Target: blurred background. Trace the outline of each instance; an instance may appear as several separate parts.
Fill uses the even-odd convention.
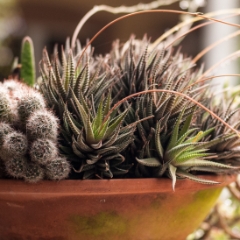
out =
[[[64,44],[67,37],[71,37],[80,19],[95,5],[105,4],[112,6],[118,6],[122,5],[131,6],[139,3],[139,0],[103,0],[99,1],[93,0],[43,0],[39,1],[35,0],[0,0],[0,81],[6,79],[10,73],[14,57],[18,57],[20,54],[21,42],[24,36],[29,35],[33,40],[35,50],[36,64],[41,60],[42,50],[45,46],[51,52],[56,42],[60,45]],[[106,54],[111,48],[113,40],[118,39],[122,42],[127,41],[131,34],[135,34],[137,38],[141,38],[146,34],[153,41],[155,40],[168,29],[176,25],[181,19],[180,15],[174,14],[158,13],[135,16],[121,21],[115,24],[105,31],[95,40],[93,44],[96,54]],[[225,191],[218,204],[196,233],[190,235],[188,239],[220,239],[218,240],[236,239],[234,233],[240,234],[240,183],[236,183],[231,189]],[[218,40],[237,30],[236,28],[217,23],[215,23],[189,34],[182,42],[182,52],[194,57],[205,47]],[[192,10],[205,13],[222,9],[235,8],[240,8],[240,0],[229,0],[225,1],[215,0],[162,0],[163,3],[170,3],[160,8],[190,11]],[[89,19],[78,36],[82,44],[85,45],[87,39],[89,39],[106,24],[122,14],[115,15],[105,12],[99,12]],[[226,56],[240,49],[240,38],[238,36],[223,43],[208,53],[201,61],[205,63],[207,69]],[[239,61],[235,59],[231,59],[217,69],[219,74],[236,73],[240,73]],[[228,22],[239,23],[239,15],[227,19]],[[232,83],[240,83],[239,77],[233,79],[225,79]],[[152,0],[141,0],[142,3],[150,3]]]
[[[43,47],[45,47],[51,52],[55,43],[64,44],[66,37],[71,37],[75,28],[82,17],[95,5],[105,4],[112,6],[118,6],[123,5],[130,6],[139,3],[139,0],[104,0],[100,1],[92,0],[43,0],[39,1],[35,0],[0,0],[0,80],[7,77],[14,57],[19,55],[22,38],[27,35],[33,39],[35,49],[36,63],[40,61]],[[145,34],[154,41],[168,29],[174,26],[181,20],[179,14],[159,13],[154,13],[135,16],[121,21],[115,24],[101,34],[94,42],[95,53],[99,53],[103,54],[107,52],[111,49],[112,41],[118,39],[123,42],[129,39],[131,33],[135,34],[137,38],[142,38]],[[190,56],[194,56],[204,47],[226,35],[230,32],[237,29],[221,24],[212,24],[212,25],[195,31],[187,36],[182,43],[182,51]],[[196,10],[204,13],[221,9],[240,7],[240,0],[234,0],[222,1],[216,0],[162,0],[161,2],[169,4],[159,8],[190,11]],[[106,24],[122,14],[115,15],[105,12],[99,12],[89,19],[82,29],[79,38],[83,46],[86,42],[86,39],[90,38]],[[215,61],[214,58],[219,59],[224,56],[229,52],[235,51],[239,46],[237,38],[234,39],[214,51],[214,54],[209,55],[206,60],[209,66]],[[232,22],[236,22],[238,17],[235,17],[227,20]],[[236,66],[231,65],[231,73],[235,72]],[[152,0],[142,0],[141,3],[148,3]]]

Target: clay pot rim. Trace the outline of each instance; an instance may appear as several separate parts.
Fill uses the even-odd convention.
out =
[[[178,179],[176,184],[175,191],[173,191],[172,186],[172,180],[167,178],[150,178],[128,179],[120,179],[100,180],[96,179],[92,180],[72,180],[50,181],[45,180],[38,183],[27,183],[21,180],[4,179],[0,179],[0,195],[8,194],[12,192],[14,194],[20,193],[23,194],[53,194],[58,195],[63,193],[66,195],[87,195],[91,194],[95,195],[102,194],[100,195],[109,194],[138,194],[151,193],[170,192],[175,193],[187,191],[187,192],[211,188],[221,188],[235,181],[238,175],[200,175],[198,176],[206,179],[216,181],[221,183],[217,184],[210,184],[210,185],[198,183],[187,179]]]

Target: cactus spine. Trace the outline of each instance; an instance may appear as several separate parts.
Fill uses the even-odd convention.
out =
[[[40,138],[45,139],[49,138],[50,139],[56,140],[57,136],[57,130],[58,128],[57,119],[51,112],[44,110],[38,110],[40,111],[35,111],[28,119],[26,126],[26,132],[29,139],[33,139],[34,140]]]
[[[5,137],[6,135],[14,131],[14,130],[9,124],[4,122],[0,122],[0,149],[2,145]]]
[[[26,154],[28,146],[28,142],[26,137],[23,133],[15,131],[8,133],[5,137],[3,142],[2,149],[3,154],[2,154],[4,159],[5,158],[13,156],[23,156]]]
[[[39,138],[40,139],[36,139],[32,144],[29,153],[32,161],[42,165],[46,165],[50,162],[57,156],[58,152],[55,142],[54,142],[51,140],[47,139],[43,139]]]
[[[47,178],[51,179],[52,180],[59,180],[67,177],[69,173],[70,167],[69,163],[67,162],[65,158],[61,157],[57,157],[47,165],[46,170],[46,174]]]
[[[0,96],[4,96],[8,102],[3,106],[10,106],[10,111],[6,111],[0,115],[5,117],[0,119],[0,165],[0,175],[4,175],[5,170],[9,176],[16,178],[21,178],[28,182],[37,182],[45,178],[55,180],[59,180],[67,177],[70,171],[70,166],[65,158],[59,156],[57,146],[58,123],[58,119],[49,111],[46,108],[44,100],[40,93],[17,81],[9,80],[0,85],[0,90],[5,93]],[[15,118],[6,118],[8,112],[16,114]],[[0,110],[2,105],[0,101]]]

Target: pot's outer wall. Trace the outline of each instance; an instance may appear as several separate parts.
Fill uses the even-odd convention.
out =
[[[8,180],[0,180],[0,240],[58,240],[132,240],[178,240],[185,239],[187,235],[193,231],[203,220],[213,206],[219,195],[223,186],[233,181],[234,177],[219,177],[217,178],[224,183],[217,185],[203,185],[186,180],[178,180],[175,193],[171,189],[171,180],[167,179],[145,179],[99,180],[69,180],[57,182],[52,182],[44,181],[38,184],[28,184],[20,181]]]

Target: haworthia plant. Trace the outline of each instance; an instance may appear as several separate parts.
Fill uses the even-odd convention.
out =
[[[159,91],[144,94],[134,98],[130,98],[110,113],[110,108],[129,95],[148,90],[169,90],[182,92],[198,101],[206,104],[209,100],[209,93],[203,89],[209,85],[193,84],[201,75],[202,69],[194,69],[190,58],[184,58],[180,52],[173,54],[173,49],[156,49],[151,52],[148,51],[148,41],[145,37],[142,41],[131,39],[121,47],[117,41],[113,45],[113,50],[105,57],[93,57],[91,48],[80,58],[82,50],[78,42],[76,49],[69,50],[69,40],[67,41],[65,50],[62,50],[62,59],[60,59],[55,49],[53,60],[50,60],[46,50],[43,51],[42,72],[43,81],[41,86],[41,90],[47,101],[49,106],[55,110],[60,120],[61,132],[60,147],[61,151],[71,162],[80,178],[95,178],[112,177],[124,174],[130,177],[162,177],[167,176],[172,179],[174,189],[177,178],[186,178],[206,184],[217,183],[203,178],[199,178],[195,174],[199,172],[226,173],[238,170],[239,163],[235,159],[238,151],[232,147],[238,145],[239,141],[234,134],[227,132],[223,134],[225,128],[212,119],[214,123],[210,123],[210,119],[205,112],[195,106],[192,102],[177,95]],[[228,147],[222,152],[217,152],[213,149],[219,149],[229,141]],[[223,156],[227,157],[223,162]],[[226,121],[232,118],[228,117]]]

